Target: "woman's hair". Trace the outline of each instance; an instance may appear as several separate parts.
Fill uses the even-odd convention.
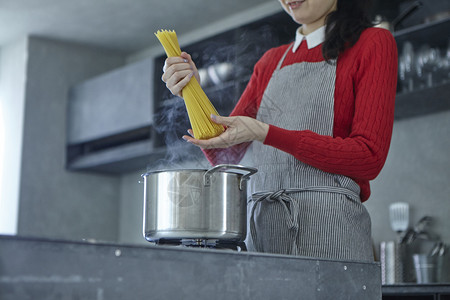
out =
[[[372,1],[370,0],[337,0],[337,9],[328,15],[326,21],[326,29],[325,40],[322,49],[323,56],[328,61],[337,58],[342,52],[351,47],[357,42],[363,30],[373,26],[370,16],[370,12]]]

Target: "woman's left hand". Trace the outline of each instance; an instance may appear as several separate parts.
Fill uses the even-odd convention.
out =
[[[257,141],[264,142],[270,126],[253,118],[243,116],[225,117],[211,115],[211,120],[218,124],[226,126],[226,130],[219,136],[205,140],[199,140],[187,135],[182,138],[191,143],[204,149],[221,148],[228,148],[228,147],[246,142]],[[192,130],[187,131],[192,135]]]

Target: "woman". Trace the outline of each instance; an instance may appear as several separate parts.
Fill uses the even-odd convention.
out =
[[[282,7],[301,27],[297,30],[295,42],[268,50],[257,63],[249,83],[230,117],[211,116],[213,121],[227,127],[226,131],[218,137],[207,140],[197,140],[190,136],[182,137],[187,141],[202,148],[211,164],[239,162],[251,142],[255,164],[259,171],[252,178],[253,195],[249,203],[249,223],[248,247],[257,251],[335,259],[373,261],[370,217],[362,203],[368,199],[370,194],[369,182],[379,174],[387,157],[392,132],[397,73],[397,51],[395,41],[389,31],[372,27],[368,14],[367,1],[353,0],[280,0]],[[181,96],[181,91],[193,75],[198,77],[198,72],[190,56],[185,52],[179,57],[167,58],[162,79],[173,94]]]

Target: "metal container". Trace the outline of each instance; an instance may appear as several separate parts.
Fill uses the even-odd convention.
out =
[[[244,241],[246,233],[247,180],[252,174],[256,173],[258,169],[235,165],[218,165],[208,170],[174,170],[150,172],[143,174],[144,186],[143,234],[147,241],[191,239],[201,239],[205,240],[214,239],[224,241]],[[235,170],[245,171],[244,175]]]
[[[437,256],[429,256],[425,254],[414,254],[413,256],[417,279],[417,283],[422,284],[434,283],[438,282],[437,279]]]

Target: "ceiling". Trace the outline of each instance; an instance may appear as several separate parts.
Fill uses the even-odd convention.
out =
[[[157,41],[152,33],[160,29],[175,29],[179,35],[205,26],[234,14],[268,2],[275,2],[275,0],[229,0],[217,2],[206,0],[191,0],[185,1],[173,0],[33,0],[0,0],[0,47],[19,39],[27,35],[34,35],[113,49],[127,53],[132,53],[155,45]]]

